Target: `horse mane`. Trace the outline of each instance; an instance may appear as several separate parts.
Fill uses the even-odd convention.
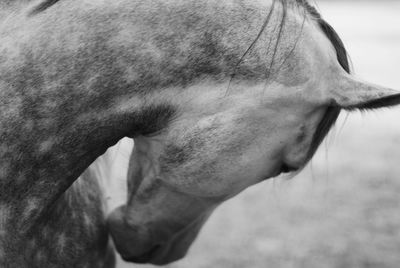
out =
[[[307,0],[274,0],[271,9],[273,9],[277,1],[282,5],[283,10],[280,25],[280,31],[278,35],[278,39],[275,45],[272,62],[274,61],[274,57],[280,41],[282,29],[284,26],[288,8],[294,6],[298,8],[303,8],[305,11],[304,16],[310,15],[318,24],[322,31],[331,43],[336,51],[337,59],[342,68],[348,73],[351,73],[348,54],[342,41],[337,33],[329,23],[325,21],[319,12]],[[323,118],[317,128],[312,141],[308,154],[309,159],[312,157],[322,141],[332,127],[338,118],[341,108],[332,106],[327,108],[327,110]],[[250,46],[243,55],[237,66],[242,61],[252,48],[266,28],[271,16],[269,14],[258,35]],[[233,73],[231,80],[235,75]]]
[[[30,15],[33,15],[41,12],[45,10],[53,5],[59,1],[61,0],[44,0],[44,1],[39,3],[38,5],[34,7],[30,13]]]
[[[326,36],[330,41],[336,51],[337,59],[342,68],[348,73],[351,73],[348,54],[346,49],[342,41],[337,33],[331,25],[323,19],[321,15],[314,7],[309,4],[307,0],[295,0],[302,5],[313,18],[317,21],[320,28]],[[318,126],[314,135],[308,154],[308,158],[310,159],[317,149],[324,138],[333,126],[337,119],[340,113],[341,109],[337,107],[331,106],[327,110],[322,120]]]
[[[301,2],[311,16],[316,19],[321,29],[332,44],[336,51],[338,61],[344,70],[349,73],[351,72],[348,55],[347,51],[341,39],[337,33],[331,25],[324,20],[319,12],[305,0],[295,0]]]

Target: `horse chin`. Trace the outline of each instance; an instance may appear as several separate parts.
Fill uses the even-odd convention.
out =
[[[191,243],[188,245],[183,247],[173,242],[160,245],[156,245],[151,248],[145,252],[135,256],[135,252],[132,251],[132,247],[128,248],[120,249],[122,248],[117,246],[117,250],[118,250],[121,256],[125,261],[130,262],[142,264],[165,265],[179,260],[183,258],[186,254]],[[137,243],[135,246],[138,247]],[[121,244],[118,245],[121,246]]]
[[[193,228],[187,229],[174,235],[167,241],[160,243],[144,238],[142,231],[139,227],[132,226],[128,224],[124,217],[124,211],[123,206],[115,210],[109,215],[107,220],[110,233],[112,237],[116,249],[121,256],[125,261],[144,264],[147,263],[158,265],[165,265],[183,258],[186,254],[198,233],[198,228]]]
[[[133,256],[127,257],[121,256],[125,261],[142,264],[165,265],[172,263],[181,259],[186,255],[187,250],[181,251],[177,251],[173,250],[173,245],[171,248],[170,246],[158,245],[151,249],[147,252],[139,256]]]

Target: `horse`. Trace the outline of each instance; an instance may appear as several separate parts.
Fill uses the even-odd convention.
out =
[[[204,223],[218,205],[251,185],[283,173],[298,171],[306,164],[342,110],[369,109],[392,106],[400,103],[400,92],[365,82],[350,74],[346,51],[337,34],[305,0],[243,0],[211,1],[205,0],[169,1],[119,0],[114,1],[92,0],[17,0],[13,1],[1,0],[0,5],[0,261],[0,267],[110,267],[114,266],[113,249],[108,237],[109,231],[117,250],[125,260],[140,263],[166,264],[183,257]],[[130,159],[128,175],[128,197],[126,203],[106,215],[101,185],[95,175],[84,172],[92,162],[124,137],[133,138],[135,143]]]

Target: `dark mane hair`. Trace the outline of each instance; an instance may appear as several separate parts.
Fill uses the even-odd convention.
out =
[[[321,29],[332,44],[336,50],[337,56],[338,61],[342,67],[346,72],[350,73],[350,68],[347,51],[342,41],[339,36],[336,32],[331,25],[324,20],[319,12],[305,0],[295,0],[301,3],[310,15],[315,19],[316,19]]]
[[[317,21],[319,26],[328,39],[329,39],[336,51],[338,61],[342,67],[346,72],[350,73],[350,66],[347,51],[342,41],[339,36],[336,32],[331,25],[324,20],[319,12],[305,0],[296,0],[296,2],[303,6],[308,13]],[[324,138],[332,127],[336,121],[339,115],[341,109],[335,106],[330,106],[327,110],[323,118],[318,126],[314,135],[310,149],[308,153],[309,159],[311,158]],[[287,1],[285,0],[279,0],[282,1]]]
[[[33,8],[29,14],[30,15],[34,15],[36,14],[44,11],[58,2],[60,0],[46,0],[42,2],[41,2],[36,6]]]
[[[241,60],[246,56],[260,37],[262,32],[266,29],[267,25],[270,20],[270,15],[277,1],[281,4],[283,9],[282,18],[280,22],[280,28],[283,29],[287,13],[287,8],[294,6],[298,8],[303,8],[305,12],[303,16],[309,16],[317,22],[321,30],[330,41],[336,51],[337,59],[342,68],[348,73],[351,71],[347,51],[342,41],[339,36],[330,24],[324,20],[319,12],[306,0],[273,0],[273,2],[270,13],[266,19],[259,34],[242,57]],[[336,121],[340,113],[341,109],[336,106],[329,106],[326,111],[314,134],[308,154],[308,160],[312,157],[322,141]],[[278,46],[281,32],[278,35],[278,40],[275,46],[275,52]],[[236,75],[233,73],[232,78]]]

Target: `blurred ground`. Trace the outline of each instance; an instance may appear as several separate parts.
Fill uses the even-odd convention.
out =
[[[377,268],[400,268],[400,108],[370,112],[349,114],[344,125],[346,114],[342,115],[336,127],[307,168],[292,180],[276,179],[254,187],[220,207],[206,225],[186,258],[167,267],[174,268],[218,268],[222,267],[279,268],[347,268],[368,267]],[[323,15],[341,35],[350,53],[356,73],[369,81],[400,89],[400,1],[384,1],[366,2],[340,1],[336,2],[317,2]],[[139,267],[153,267],[149,265],[130,265],[120,262],[118,268]]]

